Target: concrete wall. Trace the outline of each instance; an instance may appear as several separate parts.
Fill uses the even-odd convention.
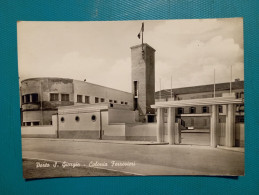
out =
[[[27,137],[49,138],[56,138],[57,136],[57,131],[55,127],[51,125],[52,126],[38,126],[28,127],[22,126],[21,129],[21,133],[22,137]]]
[[[86,113],[66,114],[61,114],[57,117],[59,117],[59,134],[60,138],[64,138],[83,139],[99,139],[100,137],[100,127],[101,129],[100,120],[100,112],[94,112],[90,113]],[[95,121],[92,120],[92,116],[95,116]],[[76,121],[76,117],[79,117],[79,121]],[[62,119],[63,117],[64,121],[62,123]]]
[[[135,113],[134,111],[126,110],[110,109],[109,108],[108,114],[109,112],[108,117],[108,122],[109,124],[114,123],[134,123],[135,121]]]
[[[102,138],[108,140],[125,140],[125,123],[111,124],[107,124],[109,123],[108,116],[108,111],[103,111],[105,112],[101,112],[102,120],[102,130],[103,134]]]

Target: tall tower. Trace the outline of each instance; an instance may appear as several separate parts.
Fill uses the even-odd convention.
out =
[[[142,44],[131,47],[132,75],[132,90],[134,101],[134,110],[137,110],[139,113],[139,121],[144,122],[154,122],[154,117],[155,111],[149,106],[155,103],[155,51],[152,47],[145,43],[142,46]]]

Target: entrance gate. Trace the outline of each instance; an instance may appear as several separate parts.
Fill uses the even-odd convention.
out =
[[[160,102],[156,102],[155,105],[151,105],[151,107],[157,109],[157,142],[163,142],[164,126],[164,112],[167,108],[168,118],[167,126],[168,130],[168,140],[171,145],[175,144],[175,123],[174,125],[175,117],[175,109],[179,107],[200,106],[212,106],[212,110],[210,118],[210,146],[216,148],[219,142],[219,137],[217,129],[218,129],[219,118],[218,105],[226,105],[227,109],[226,118],[226,126],[225,145],[228,147],[233,147],[235,144],[235,104],[243,104],[243,99],[235,99],[235,97],[214,97],[216,98],[196,99],[184,100],[174,101]]]

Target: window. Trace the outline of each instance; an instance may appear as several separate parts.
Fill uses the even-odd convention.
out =
[[[223,113],[223,109],[222,105],[219,105],[218,109],[219,113]]]
[[[203,107],[202,108],[202,113],[209,113],[209,107],[205,106]]]
[[[99,103],[99,98],[97,97],[95,97],[95,103]]]
[[[26,94],[28,95],[25,95],[25,103],[29,103],[30,101],[30,94]]]
[[[63,122],[65,121],[64,117],[61,117],[60,121],[61,119],[61,122]]]
[[[114,102],[112,101],[114,100],[109,100],[110,103]]]
[[[88,104],[90,103],[90,97],[89,96],[85,96],[85,103]]]
[[[137,97],[138,95],[138,81],[134,81],[134,96]]]
[[[196,108],[194,107],[190,107],[190,112],[191,114],[196,113]]]
[[[183,114],[184,112],[184,108],[178,108],[178,114]]]
[[[34,103],[38,102],[38,94],[36,93],[32,94],[31,95],[33,104]]]
[[[123,100],[122,102],[121,100],[121,104],[124,104]]]
[[[76,116],[75,119],[78,123],[80,120],[79,116]]]
[[[96,117],[97,116],[93,115],[92,114],[91,119],[93,122],[96,121]]]
[[[35,121],[37,122],[32,122],[33,124],[33,126],[38,126],[39,125],[39,121]]]
[[[128,105],[128,102],[125,102],[125,105]]]
[[[57,93],[50,93],[50,101],[58,101],[59,99],[59,94]]]
[[[69,101],[69,94],[61,94],[61,101]]]
[[[244,98],[244,92],[241,92],[240,94],[240,98]]]
[[[77,101],[78,103],[82,103],[82,95],[77,95]]]
[[[101,98],[101,102],[105,102],[105,99],[103,98]]]
[[[114,103],[117,103],[117,100],[114,100]]]

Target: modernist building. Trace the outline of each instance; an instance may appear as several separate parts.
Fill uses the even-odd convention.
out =
[[[212,98],[214,97],[214,85],[203,85],[202,86],[198,86],[179,88],[162,90],[155,93],[155,98],[156,102],[164,102],[172,100],[176,101],[181,100],[195,99]],[[188,128],[201,129],[210,129],[210,120],[211,110],[212,110],[211,106],[192,106],[190,107],[181,107],[177,108],[176,113],[176,117],[181,119],[185,122],[184,126]],[[231,83],[231,95],[236,97],[236,99],[240,98],[244,98],[244,81],[237,80]],[[230,83],[220,83],[215,85],[215,97],[220,97],[229,96],[230,92]],[[244,122],[244,104],[236,105],[236,122]],[[224,123],[226,119],[226,105],[219,105],[219,122]],[[165,117],[167,114],[165,112]]]
[[[82,81],[75,80],[71,79],[59,78],[30,78],[22,81],[20,90],[21,96],[22,118],[22,126],[52,125],[52,115],[57,114],[58,107],[64,106],[75,105],[96,104],[103,103],[118,104],[123,105],[128,108],[132,110],[133,104],[133,97],[131,93],[126,92],[102,86]]]

